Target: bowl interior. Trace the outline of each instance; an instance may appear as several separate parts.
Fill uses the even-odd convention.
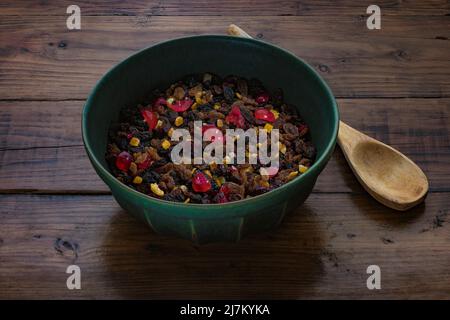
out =
[[[86,104],[83,114],[83,137],[90,156],[108,170],[107,164],[104,158],[107,142],[107,134],[110,124],[118,119],[120,109],[125,105],[138,105],[153,88],[167,86],[189,74],[195,73],[210,72],[223,76],[231,74],[258,79],[271,91],[277,88],[282,88],[287,102],[296,106],[300,114],[309,126],[313,141],[318,151],[316,164],[322,168],[324,164],[317,164],[321,161],[326,162],[336,139],[338,120],[338,111],[333,97],[328,87],[312,68],[293,55],[277,47],[260,41],[227,36],[196,36],[167,41],[143,50],[126,59],[108,72],[95,87]]]

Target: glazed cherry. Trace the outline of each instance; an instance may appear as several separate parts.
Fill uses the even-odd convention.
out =
[[[261,120],[268,122],[273,122],[277,119],[275,119],[275,115],[270,111],[264,108],[258,108],[254,113],[255,118]]]
[[[211,187],[211,183],[202,172],[197,172],[194,176],[192,180],[192,187],[195,192],[206,192],[210,190],[212,186]]]
[[[171,103],[167,103],[167,106],[173,110],[177,112],[183,112],[190,108],[193,103],[193,100],[186,98],[187,99],[179,100],[175,101]]]
[[[227,115],[225,119],[227,123],[232,124],[239,128],[243,128],[245,124],[245,120],[242,114],[241,113],[239,106],[235,105],[234,105],[231,110],[229,114]]]
[[[142,109],[141,112],[142,117],[143,115],[144,120],[147,124],[149,128],[149,131],[153,130],[156,126],[158,121],[158,114],[148,109]]]
[[[127,172],[133,159],[131,155],[128,152],[124,151],[123,150],[116,158],[116,163],[115,163],[117,168],[122,171]]]
[[[220,141],[224,142],[225,140],[225,138],[221,130],[216,127],[215,125],[211,124],[204,124],[202,127],[202,135],[204,135],[207,131],[209,136],[210,134],[211,139],[209,140],[212,142],[216,141]]]
[[[261,93],[255,98],[255,101],[259,104],[264,104],[268,102],[269,100],[269,94],[265,92]]]

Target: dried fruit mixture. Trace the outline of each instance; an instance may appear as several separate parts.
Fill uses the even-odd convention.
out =
[[[111,171],[118,180],[140,192],[153,197],[170,201],[189,203],[223,203],[235,201],[265,193],[278,187],[306,172],[315,160],[316,150],[311,141],[307,126],[297,113],[294,107],[284,102],[282,89],[269,93],[260,81],[234,76],[221,77],[207,73],[188,76],[162,91],[158,89],[152,92],[145,103],[135,106],[127,106],[121,110],[118,123],[112,124],[109,131],[106,158]],[[186,128],[193,136],[193,121],[201,120],[204,124],[202,129],[218,131],[216,137],[224,140],[226,128],[263,128],[269,131],[273,129],[279,129],[279,170],[268,167],[260,171],[261,164],[237,164],[227,163],[226,159],[221,163],[199,164],[175,164],[171,161],[170,152],[177,142],[171,141],[173,130],[179,128]]]

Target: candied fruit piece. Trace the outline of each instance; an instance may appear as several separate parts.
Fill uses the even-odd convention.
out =
[[[140,142],[139,138],[135,137],[132,137],[130,140],[129,144],[134,147],[138,147],[140,143]]]
[[[195,192],[206,192],[210,190],[212,186],[210,181],[207,178],[202,172],[196,172],[192,180],[192,187]]]
[[[177,112],[183,112],[190,108],[193,103],[192,99],[186,98],[185,99],[174,101],[170,103],[169,100],[167,103],[168,107]]]
[[[245,120],[243,116],[239,107],[240,106],[234,105],[231,110],[229,114],[227,115],[225,119],[227,123],[232,124],[239,128],[243,128],[245,124]]]
[[[124,151],[123,151],[116,157],[116,161],[115,163],[117,168],[122,171],[127,172],[130,166],[133,159],[131,155],[128,152]]]
[[[259,120],[262,120],[268,122],[273,122],[276,120],[275,116],[270,110],[263,108],[258,108],[254,113],[255,118]]]
[[[265,92],[261,93],[255,98],[255,101],[259,104],[264,104],[268,102],[269,100],[269,94]]]
[[[158,121],[158,114],[148,109],[142,109],[141,112],[142,115],[149,128],[149,131],[153,130],[157,125]]]

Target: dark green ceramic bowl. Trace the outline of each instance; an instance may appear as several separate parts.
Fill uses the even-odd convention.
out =
[[[138,52],[117,65],[100,80],[91,93],[84,108],[82,118],[82,133],[86,151],[97,173],[109,187],[120,206],[130,213],[149,224],[154,231],[166,235],[174,235],[202,243],[216,241],[236,241],[248,234],[269,229],[278,225],[286,213],[303,203],[311,192],[318,176],[328,161],[335,146],[338,128],[338,109],[330,89],[313,68],[292,54],[275,46],[257,40],[226,36],[204,35],[177,39],[163,42]],[[233,74],[261,80],[271,91],[277,88],[283,88],[285,95],[285,100],[297,106],[299,112],[310,127],[313,142],[317,148],[318,154],[316,162],[306,173],[277,189],[262,195],[231,203],[206,205],[177,203],[156,199],[137,192],[118,181],[109,171],[104,157],[107,143],[107,133],[111,122],[117,121],[120,108],[126,105],[137,105],[152,88],[166,86],[189,74],[202,72],[212,72],[223,76]]]

